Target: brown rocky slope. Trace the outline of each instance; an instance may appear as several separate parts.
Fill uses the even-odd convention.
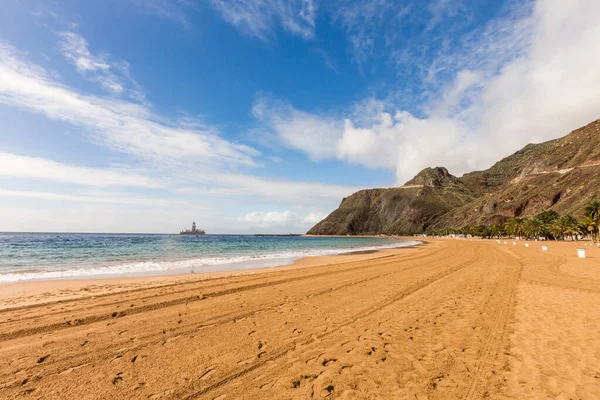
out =
[[[579,216],[591,198],[600,198],[600,120],[596,120],[564,137],[539,144],[529,144],[512,155],[501,160],[487,170],[468,173],[459,178],[452,175],[443,167],[426,168],[403,186],[394,188],[362,190],[343,199],[339,207],[310,230],[308,234],[410,234],[425,231],[432,228],[457,227],[468,225],[497,223],[516,216],[529,217],[546,210],[555,210],[560,213],[572,213]]]

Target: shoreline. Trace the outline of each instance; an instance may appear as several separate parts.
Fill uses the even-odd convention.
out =
[[[270,251],[252,251],[245,253],[225,253],[217,255],[203,254],[191,255],[181,258],[160,258],[160,254],[153,258],[127,259],[111,262],[107,260],[103,262],[88,265],[84,260],[70,265],[57,265],[53,268],[37,268],[32,265],[27,270],[9,271],[0,274],[0,287],[11,284],[41,281],[86,280],[121,278],[162,277],[181,275],[227,272],[284,266],[306,257],[316,257],[352,253],[356,251],[366,251],[418,245],[419,241],[412,238],[396,236],[375,237],[371,236],[355,236],[350,239],[363,239],[367,238],[387,240],[386,244],[378,243],[374,244],[364,243],[350,247],[325,247],[277,249]],[[344,236],[321,236],[325,238],[347,238]],[[404,243],[394,244],[394,241],[401,241]]]
[[[426,245],[428,241],[420,240],[414,240],[402,237],[393,237],[393,239],[420,242],[411,245],[373,250],[360,250],[328,255],[319,255],[302,257],[279,265],[254,268],[199,272],[194,273],[179,271],[155,275],[151,274],[135,276],[100,276],[78,277],[66,279],[42,279],[4,283],[0,284],[0,310],[43,303],[49,298],[57,296],[62,300],[68,300],[81,297],[100,296],[136,289],[175,285],[185,283],[224,279],[242,276],[267,274],[271,272],[275,272],[305,268],[317,267],[345,262],[366,261],[397,254],[403,250],[414,248]],[[20,298],[20,302],[15,302],[15,298]]]

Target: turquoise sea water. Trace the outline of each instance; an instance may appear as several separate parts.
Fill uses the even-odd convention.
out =
[[[133,276],[209,272],[267,267],[287,264],[296,259],[308,256],[338,254],[346,252],[408,246],[418,243],[384,238],[373,238],[285,237],[261,237],[246,235],[205,235],[201,236],[126,234],[0,233],[0,283],[6,283],[46,279],[63,279],[120,276]]]

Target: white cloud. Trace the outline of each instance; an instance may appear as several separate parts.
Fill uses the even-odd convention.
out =
[[[416,118],[406,112],[399,112],[393,116],[384,111],[384,104],[376,101],[366,101],[359,104],[350,117],[344,120],[326,116],[316,115],[297,110],[287,104],[280,102],[270,102],[260,98],[255,103],[254,114],[274,131],[285,146],[303,151],[316,161],[335,158],[371,168],[399,169],[403,171],[424,163],[435,162],[436,157],[432,150],[444,151],[460,137],[459,129],[444,119],[432,119],[424,120]],[[440,138],[439,132],[445,132]]]
[[[514,57],[518,48],[525,45],[521,39],[527,35],[528,26],[522,25],[517,27],[513,22],[531,14],[533,0],[505,0],[498,10],[485,10],[497,14],[483,29],[478,21],[493,15],[482,16],[483,3],[460,0],[405,0],[401,4],[393,0],[337,0],[330,5],[332,19],[345,31],[351,54],[363,72],[378,77],[392,71],[389,66],[396,66],[397,82],[386,80],[385,86],[399,91],[399,96],[410,105],[417,99],[437,97],[440,79],[445,79],[462,68],[474,70],[482,67],[481,63],[500,62],[507,56]],[[516,36],[517,30],[523,33]]]
[[[27,62],[9,45],[0,43],[0,104],[23,109],[79,128],[92,142],[125,156],[120,166],[108,168],[93,168],[77,165],[70,165],[46,159],[6,153],[0,154],[0,176],[6,178],[39,180],[101,188],[110,187],[159,188],[172,191],[174,195],[187,198],[192,202],[201,199],[203,204],[233,197],[243,196],[249,200],[278,206],[319,205],[327,209],[338,203],[339,199],[359,189],[354,186],[332,185],[315,182],[301,182],[282,179],[267,179],[239,172],[241,168],[259,166],[254,160],[260,153],[250,147],[222,139],[215,129],[196,120],[173,121],[154,114],[149,107],[118,99],[85,95],[57,82],[42,67]],[[3,191],[3,197],[75,201],[82,203],[117,203],[154,204],[151,197],[140,199],[127,194],[85,193],[36,191],[35,185],[25,182],[32,190]],[[157,199],[157,204],[172,204],[170,199]],[[84,64],[87,69],[104,67],[93,64]],[[130,230],[127,226],[116,230]]]
[[[2,226],[14,230],[81,230],[85,220],[93,225],[92,230],[117,231],[172,231],[168,215],[183,217],[200,214],[208,221],[207,226],[213,230],[228,231],[222,226],[228,217],[219,214],[231,214],[239,205],[239,198],[244,197],[246,207],[284,207],[288,209],[303,205],[308,210],[333,208],[343,198],[361,187],[265,178],[249,175],[246,169],[261,166],[254,160],[261,154],[253,148],[222,138],[216,129],[197,120],[187,119],[175,120],[162,117],[154,112],[151,105],[117,98],[84,94],[58,81],[56,75],[28,61],[26,56],[8,44],[0,42],[0,104],[20,109],[71,125],[93,143],[112,151],[111,158],[120,162],[104,169],[63,163],[44,158],[0,152],[0,176],[4,183],[17,183],[16,188],[5,186],[0,191],[0,199],[4,211],[12,202],[20,211],[20,215],[28,215],[27,224],[14,215],[2,214]],[[118,67],[110,56],[93,54],[83,37],[69,35],[63,36],[69,39],[71,47],[62,48],[69,61],[87,78],[106,77]],[[278,225],[281,230],[292,231],[303,230],[324,213],[313,212],[306,215],[293,214],[288,225]],[[123,207],[114,212],[119,218],[111,217],[111,229],[99,215],[85,214],[93,205]],[[160,221],[152,221],[149,213],[141,215],[128,211],[130,205],[161,208]],[[41,226],[35,214],[26,209],[44,211],[48,207],[57,208],[57,213],[45,213],[47,219]],[[137,191],[105,192],[107,188],[135,188]],[[94,192],[64,185],[74,185],[98,189]],[[141,189],[161,189],[143,195],[137,194]],[[125,75],[116,75],[126,86],[130,83]],[[64,221],[63,216],[78,215],[82,218]],[[209,213],[200,213],[209,206],[213,207]],[[275,157],[270,160],[277,163],[283,160]],[[37,181],[54,182],[48,186]],[[54,183],[64,184],[55,190]],[[236,225],[230,231],[240,231]]]
[[[10,232],[89,232],[176,233],[191,224],[191,219],[196,218],[199,224],[210,233],[217,233],[240,232],[234,227],[231,231],[224,225],[222,217],[205,211],[193,204],[177,205],[172,207],[158,206],[151,204],[107,204],[66,201],[49,201],[45,199],[36,200],[29,198],[24,200],[19,198],[19,204],[12,206],[3,205],[2,224],[3,229]],[[31,206],[42,203],[41,207]]]
[[[154,114],[148,107],[126,101],[81,94],[56,82],[40,67],[21,60],[13,47],[0,43],[0,103],[42,114],[52,119],[66,122],[81,128],[90,134],[93,141],[114,151],[135,156],[141,159],[173,165],[252,166],[256,165],[252,157],[258,155],[257,151],[247,146],[229,142],[219,137],[216,131],[210,128],[196,129],[183,126]]]
[[[275,211],[269,212],[254,212],[247,214],[241,218],[241,222],[249,225],[263,228],[265,227],[269,227],[287,225],[291,223],[292,218],[295,218],[290,211],[279,212]]]
[[[186,15],[189,10],[196,10],[197,8],[196,4],[190,0],[132,0],[136,3],[153,13],[162,17],[164,17],[182,25],[186,29],[191,29],[191,25],[187,15]]]
[[[281,102],[258,99],[254,113],[286,146],[303,151],[316,160],[335,158],[373,168],[382,167],[396,171],[398,184],[408,180],[424,167],[440,165],[448,167],[452,173],[461,174],[470,170],[484,168],[528,143],[555,138],[600,117],[600,53],[596,50],[600,37],[600,26],[591,15],[600,15],[600,2],[581,0],[566,2],[559,0],[538,0],[532,14],[516,20],[493,21],[477,46],[468,46],[452,59],[460,68],[454,74],[454,79],[441,90],[441,96],[426,105],[424,117],[418,117],[387,102],[368,101],[359,104],[343,118],[333,114],[310,114]],[[431,64],[430,70],[447,70],[451,67]],[[432,84],[443,84],[433,72]]]
[[[247,214],[239,219],[241,222],[250,227],[259,228],[265,228],[298,227],[311,227],[325,217],[327,213],[317,212],[312,212],[304,216],[288,211],[272,211],[268,212],[252,212]]]
[[[8,153],[0,152],[0,178],[27,179],[43,180],[89,186],[102,187],[116,186],[129,187],[159,188],[163,185],[148,177],[127,171],[114,168],[110,169],[92,168],[68,165],[49,160],[43,158],[22,156]]]
[[[306,215],[302,221],[303,224],[307,225],[312,227],[313,226],[325,218],[328,214],[329,213],[323,212],[312,212],[307,215]]]
[[[455,17],[462,11],[466,8],[461,0],[434,0],[428,4],[428,9],[431,15],[427,28],[431,29],[437,25],[444,17]]]
[[[357,186],[337,185],[314,182],[306,182],[286,180],[268,179],[249,175],[235,174],[214,171],[214,173],[185,175],[184,178],[199,184],[201,188],[183,187],[177,190],[190,193],[194,192],[205,195],[222,196],[242,196],[247,197],[251,196],[260,197],[263,201],[311,205],[330,205],[339,203],[340,199],[349,195],[363,188]]]
[[[141,101],[144,97],[140,87],[135,80],[132,79],[129,70],[129,63],[122,61],[112,61],[108,55],[95,55],[90,52],[87,41],[81,36],[72,32],[59,32],[60,39],[59,46],[64,56],[68,62],[72,64],[79,73],[91,81],[97,83],[105,90],[114,95],[120,95],[125,92],[135,99]],[[130,85],[133,88],[126,88]]]
[[[286,103],[264,97],[258,97],[253,106],[253,115],[274,130],[282,142],[289,147],[305,151],[313,160],[322,160],[335,155],[335,147],[339,132],[343,125],[341,121],[324,116],[315,115],[298,110]]]
[[[141,205],[150,206],[164,207],[177,205],[182,206],[185,204],[180,201],[170,199],[150,198],[135,196],[129,193],[113,194],[94,193],[89,195],[82,195],[37,191],[30,191],[3,189],[0,188],[0,197],[14,197],[22,199],[29,199],[48,200],[64,202],[66,201],[73,202],[93,203],[116,204]]]
[[[84,38],[72,32],[60,32],[59,35],[61,39],[59,43],[61,49],[66,59],[76,67],[77,71],[81,73],[101,71],[102,72],[108,72],[111,68],[106,60],[106,56],[95,56],[90,53],[87,42]]]
[[[221,15],[223,19],[244,33],[258,38],[262,40],[268,40],[274,36],[274,27],[279,24],[287,31],[306,39],[314,38],[315,22],[318,3],[314,0],[290,0],[286,1],[278,0],[211,0],[212,5]]]
[[[392,49],[391,45],[397,36],[407,28],[406,20],[414,18],[415,14],[425,14],[417,8],[424,2],[419,0],[413,1],[405,1],[401,4],[393,0],[365,0],[361,1],[345,0],[339,0],[331,4],[330,9],[333,21],[340,25],[346,33],[349,46],[355,60],[360,66],[376,55],[378,46],[384,45],[386,54]]]

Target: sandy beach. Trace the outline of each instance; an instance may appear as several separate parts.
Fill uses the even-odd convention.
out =
[[[304,259],[286,267],[233,273],[126,279],[24,283],[0,286],[0,398],[83,399],[151,398],[222,399],[477,399],[600,398],[600,249],[573,242],[548,242],[549,251],[541,252],[541,243],[522,243],[439,239],[422,246],[369,253]],[[577,247],[587,248],[587,259],[577,259]]]

